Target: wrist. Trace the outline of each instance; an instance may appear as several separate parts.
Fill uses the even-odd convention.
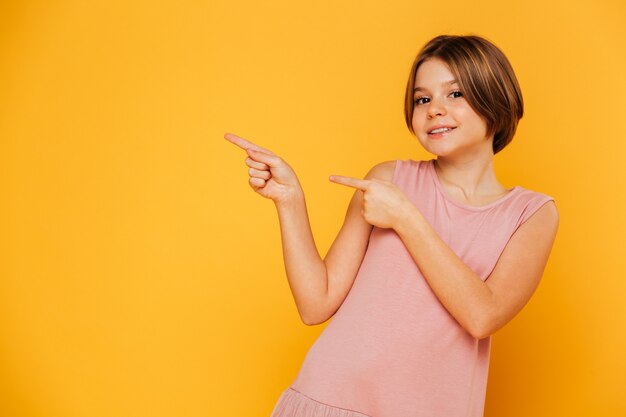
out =
[[[409,234],[411,231],[415,232],[415,228],[418,226],[420,221],[423,220],[423,215],[415,205],[412,202],[408,201],[400,207],[397,213],[396,221],[393,227],[394,229],[400,236]]]
[[[280,198],[274,201],[277,210],[281,211],[293,209],[304,202],[304,193],[300,187],[292,192],[285,195]]]

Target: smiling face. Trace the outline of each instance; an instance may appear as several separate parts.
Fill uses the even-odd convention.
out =
[[[415,79],[414,104],[412,120],[412,127],[419,141],[426,150],[438,156],[463,155],[473,157],[477,154],[487,153],[493,156],[493,136],[487,137],[487,125],[481,116],[475,112],[463,95],[459,85],[454,78],[445,62],[438,58],[430,58],[423,62],[418,68]],[[430,131],[440,126],[448,127],[451,129],[440,133]]]

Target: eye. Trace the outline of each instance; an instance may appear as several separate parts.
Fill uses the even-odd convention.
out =
[[[424,104],[424,101],[421,100],[428,100],[428,97],[423,96],[419,96],[414,99],[414,104],[417,105]],[[459,90],[455,90],[450,93],[450,94],[454,95],[454,98],[457,98],[463,96],[462,92]]]

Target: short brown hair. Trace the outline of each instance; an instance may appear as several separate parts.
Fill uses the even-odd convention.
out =
[[[407,127],[415,135],[412,125],[414,104],[413,95],[415,76],[420,65],[429,58],[438,58],[445,62],[457,80],[464,96],[476,113],[483,117],[487,125],[487,135],[494,135],[493,146],[493,154],[497,153],[512,141],[519,120],[523,115],[523,98],[517,79],[510,63],[502,51],[489,41],[479,36],[471,35],[464,36],[448,35],[439,35],[428,42],[420,51],[414,61],[408,80],[405,96],[405,116]]]

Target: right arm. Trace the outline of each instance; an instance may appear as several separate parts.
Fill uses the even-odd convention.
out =
[[[262,148],[234,135],[228,134],[227,139],[248,151],[246,163],[249,167],[250,184],[255,191],[265,197],[273,200],[276,206],[279,218],[284,261],[288,282],[302,321],[308,326],[323,323],[333,316],[345,299],[353,283],[366,251],[371,231],[373,226],[365,221],[361,213],[363,192],[356,190],[349,204],[343,225],[325,258],[321,258],[315,244],[310,225],[304,194],[295,174],[287,163],[267,149]],[[395,162],[388,161],[377,165],[368,172],[366,179],[378,178],[391,181]]]
[[[334,315],[344,301],[354,282],[367,248],[370,234],[373,226],[365,221],[361,213],[363,192],[355,190],[347,210],[343,225],[323,261],[316,247],[312,234],[303,193],[288,204],[277,204],[280,225],[284,259],[288,281],[302,320],[307,325],[321,324]],[[393,161],[377,165],[366,175],[365,179],[380,178],[391,179],[393,168]]]

